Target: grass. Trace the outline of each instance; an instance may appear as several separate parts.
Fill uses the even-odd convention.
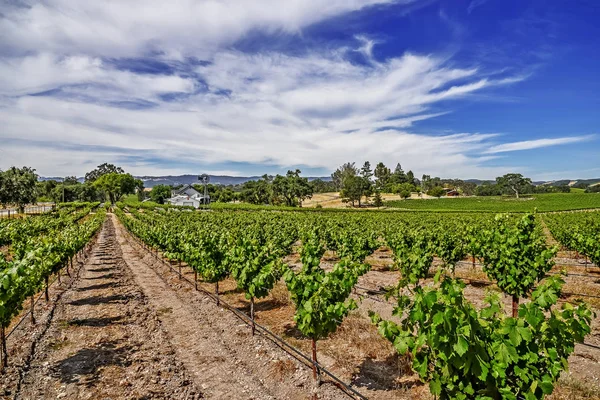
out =
[[[492,196],[488,197],[470,197],[454,198],[398,200],[386,202],[386,206],[405,210],[426,211],[468,211],[491,212],[530,212],[536,209],[540,212],[575,210],[600,208],[600,195],[592,193],[554,193],[550,194],[538,194],[517,199],[513,198]]]

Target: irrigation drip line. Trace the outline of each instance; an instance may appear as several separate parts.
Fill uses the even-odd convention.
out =
[[[595,274],[599,273],[595,271],[592,273],[581,274],[575,273],[567,273],[567,276],[571,276],[592,277],[599,277]],[[555,263],[555,265],[560,266],[585,266],[584,262],[579,265],[575,265],[572,263]],[[457,264],[465,265],[470,267],[474,264],[470,261],[462,260],[464,261],[458,261]],[[600,267],[592,263],[588,263],[586,268],[600,268]],[[479,262],[476,262],[475,265],[483,268],[483,264]],[[557,275],[561,273],[547,273],[547,275]]]
[[[286,342],[285,340],[258,323],[253,322],[258,331],[261,331],[265,337],[271,340],[283,350],[295,358],[306,363],[310,366],[316,365],[320,371],[324,373],[332,379],[334,384],[342,389],[347,394],[361,400],[369,400],[365,396],[358,392],[320,364],[317,362],[313,362],[311,358],[295,347]],[[149,249],[150,254],[167,266],[182,279],[199,291],[213,300],[227,309],[231,311],[241,320],[250,327],[252,322],[248,315],[224,301],[222,298],[218,298],[212,293],[201,287],[197,287],[195,283],[179,273],[171,264],[166,262],[162,257],[158,257],[158,249],[154,253]],[[129,232],[129,236],[133,237],[137,244],[143,246],[137,237]]]

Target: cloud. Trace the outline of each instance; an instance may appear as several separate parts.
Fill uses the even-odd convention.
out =
[[[360,10],[373,5],[398,4],[409,4],[415,0],[268,0],[240,1],[233,0],[211,1],[181,0],[166,2],[162,0],[131,0],[106,3],[102,2],[70,0],[48,0],[43,2],[26,0],[23,5],[3,5],[0,32],[5,53],[26,54],[32,51],[41,51],[57,53],[83,53],[96,56],[129,57],[162,51],[172,58],[177,55],[196,54],[229,46],[253,30],[275,33],[280,32],[291,34],[299,33],[305,27],[338,15]]]
[[[471,0],[467,9],[467,11],[469,14],[475,9],[483,5],[489,1],[490,0]]]
[[[330,171],[346,161],[382,161],[391,167],[398,161],[415,172],[444,176],[494,177],[503,169],[489,165],[507,145],[495,145],[498,135],[485,133],[416,134],[414,124],[452,112],[451,102],[500,86],[517,83],[526,77],[483,71],[475,66],[461,67],[455,62],[430,54],[406,53],[380,60],[373,55],[374,39],[356,33],[357,49],[318,44],[292,54],[258,49],[250,53],[236,50],[235,42],[254,32],[294,35],[314,23],[371,6],[390,4],[392,0],[312,0],[308,1],[202,2],[182,0],[174,4],[152,0],[104,3],[52,0],[31,3],[28,7],[5,6],[0,23],[0,111],[2,147],[0,169],[13,165],[31,165],[44,175],[81,175],[101,162],[114,162],[137,174],[179,174],[201,169],[245,175],[243,165],[261,166],[267,173],[298,165],[313,170]],[[355,63],[348,55],[354,50],[363,53],[368,63]],[[394,1],[407,4],[413,0]]]
[[[60,149],[60,155],[70,161],[68,167],[84,172],[89,160],[117,159],[130,169],[156,168],[157,163],[172,165],[183,172],[191,166],[233,163],[263,164],[266,171],[298,165],[329,171],[347,160],[377,160],[392,165],[400,160],[414,170],[444,175],[469,173],[476,166],[482,174],[490,172],[478,155],[495,135],[478,134],[420,135],[409,132],[414,123],[446,113],[429,111],[437,102],[461,98],[503,82],[479,77],[476,69],[453,68],[434,56],[407,54],[371,65],[356,65],[345,59],[343,51],[315,51],[299,56],[270,53],[251,54],[222,50],[184,76],[138,73],[116,69],[113,64],[94,57],[57,57],[44,54],[2,64],[1,94],[5,96],[0,112],[4,124],[2,137],[28,140],[31,147],[44,147],[47,140],[68,143],[69,147]],[[41,171],[64,171],[55,156],[40,157],[36,151],[31,151],[29,161]],[[186,96],[165,99],[161,94],[179,91]],[[128,159],[123,157],[127,152],[144,156]],[[89,146],[102,147],[103,151],[91,151]],[[151,166],[143,160],[159,160]],[[56,156],[58,149],[48,149]],[[202,81],[203,91],[196,90]],[[23,95],[35,91],[35,96]]]
[[[557,138],[549,138],[515,142],[514,142],[497,145],[491,147],[484,152],[486,154],[494,154],[499,153],[534,149],[567,144],[576,143],[593,139],[595,135],[586,135],[584,136],[576,136]]]

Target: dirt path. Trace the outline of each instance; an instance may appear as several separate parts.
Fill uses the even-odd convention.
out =
[[[161,263],[156,261],[152,255],[127,239],[127,234],[113,214],[112,219],[117,227],[117,239],[123,251],[123,256],[132,272],[136,282],[148,296],[150,304],[157,310],[162,310],[160,318],[170,335],[177,357],[196,378],[207,398],[224,399],[309,399],[313,389],[309,370],[290,357],[271,342],[260,336],[251,336],[248,328],[231,313],[219,307],[206,297],[184,285]],[[324,384],[318,390],[319,399],[348,399],[346,395],[330,384]]]
[[[21,399],[46,398],[100,399],[111,398],[180,398],[190,399],[202,397],[198,389],[189,378],[181,362],[177,360],[167,335],[155,313],[147,304],[147,299],[135,283],[121,256],[120,248],[116,242],[112,222],[108,221],[104,226],[91,257],[81,270],[78,278],[71,289],[66,292],[56,306],[55,314],[46,333],[38,343],[29,368],[25,365],[22,369],[23,379],[10,398]]]

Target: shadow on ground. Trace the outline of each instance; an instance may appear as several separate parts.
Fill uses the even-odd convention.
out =
[[[126,294],[117,294],[119,295],[101,296],[93,296],[72,301],[66,304],[77,306],[86,305],[95,305],[111,303],[123,303],[129,301],[133,296]]]
[[[359,366],[358,373],[354,375],[352,383],[356,386],[367,388],[371,390],[400,390],[405,389],[407,390],[416,385],[422,385],[417,376],[411,371],[410,364],[410,360],[406,357],[400,357],[397,355],[391,355],[383,360],[375,360],[369,357]]]
[[[73,355],[58,362],[52,366],[52,374],[64,383],[79,383],[89,387],[93,385],[98,380],[99,376],[98,370],[102,367],[113,366],[127,367],[131,363],[126,359],[131,351],[131,346],[120,346],[118,341],[107,342],[101,343],[94,347],[82,349]]]

